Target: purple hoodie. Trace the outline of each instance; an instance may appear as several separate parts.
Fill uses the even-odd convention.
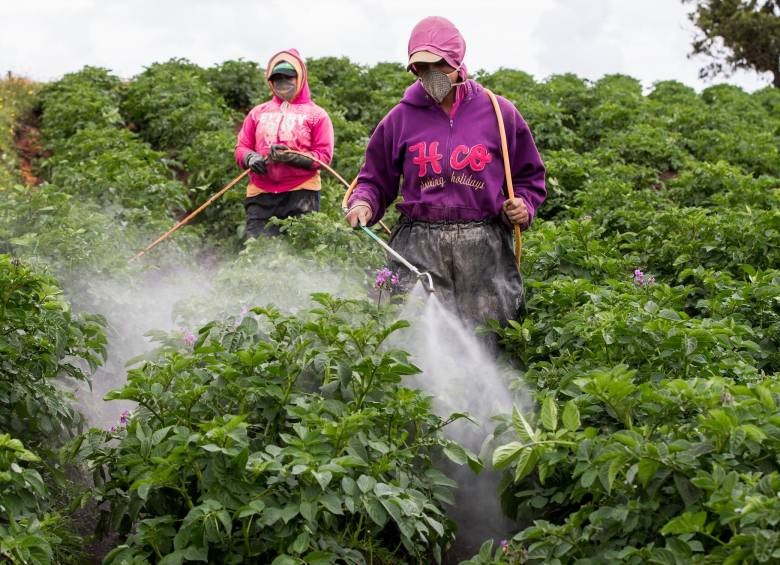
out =
[[[497,119],[489,98],[482,87],[473,80],[467,80],[460,88],[465,89],[461,102],[452,118],[429,97],[418,80],[407,89],[403,98],[380,122],[368,143],[365,162],[359,174],[356,187],[349,201],[350,206],[357,200],[368,201],[373,213],[370,224],[376,223],[396,198],[400,187],[402,200],[397,206],[401,213],[412,219],[432,221],[474,221],[500,217],[503,203],[506,199],[505,177]],[[545,169],[527,124],[511,102],[498,95],[505,126],[515,195],[524,198],[531,219],[546,196]]]

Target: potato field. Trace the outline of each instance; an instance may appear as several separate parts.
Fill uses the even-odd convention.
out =
[[[569,74],[538,80],[518,69],[476,73],[475,79],[513,102],[529,123],[547,168],[548,197],[524,238],[521,268],[527,291],[527,315],[503,328],[495,324],[481,329],[498,339],[513,408],[488,420],[492,435],[481,449],[468,448],[446,431],[471,416],[434,412],[431,392],[411,385],[427,377],[394,337],[406,329],[400,296],[373,288],[386,259],[380,247],[343,221],[343,185],[323,172],[321,212],[280,221],[282,236],[244,242],[243,184],[234,188],[188,225],[136,262],[128,260],[241,172],[233,158],[237,127],[248,110],[269,96],[258,64],[239,59],[205,69],[186,60],[173,58],[124,81],[105,68],[86,67],[45,85],[10,76],[0,82],[0,561],[24,563],[352,565],[574,563],[778,563],[780,550],[780,89],[769,87],[752,93],[724,84],[697,91],[676,81],[658,82],[648,90],[629,75],[607,75],[593,83]],[[308,60],[311,94],[333,119],[336,141],[333,168],[350,181],[359,172],[369,134],[414,78],[399,64],[360,66],[343,57]],[[514,528],[456,558],[451,549],[463,533],[449,516],[457,491],[488,471],[501,478],[491,495]],[[172,272],[194,292],[174,299],[170,322],[149,332],[128,330],[119,311],[153,316],[160,282]],[[112,353],[130,343],[147,343],[129,359]],[[470,395],[479,395],[481,374],[475,371]],[[145,296],[145,311],[126,296]]]

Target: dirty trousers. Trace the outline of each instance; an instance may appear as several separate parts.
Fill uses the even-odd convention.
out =
[[[431,274],[437,298],[449,309],[467,323],[476,326],[493,319],[504,325],[510,320],[520,319],[524,312],[525,296],[523,281],[515,264],[512,234],[498,219],[469,222],[430,222],[410,219],[402,215],[399,222],[393,229],[389,243],[397,252],[420,270]],[[392,270],[400,273],[400,283],[403,290],[409,291],[417,281],[413,273],[390,255],[388,259]]]

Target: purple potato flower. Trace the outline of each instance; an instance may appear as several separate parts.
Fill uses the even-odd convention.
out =
[[[124,410],[120,415],[120,417],[119,421],[121,425],[126,426],[130,418],[131,414],[132,413],[128,410]]]
[[[375,288],[384,288],[387,282],[393,275],[392,271],[388,267],[384,267],[378,271],[375,280]]]
[[[638,268],[634,270],[633,279],[634,284],[641,287],[645,287],[653,285],[655,282],[655,276],[645,274],[641,269]]]
[[[182,339],[186,346],[192,346],[196,342],[197,338],[196,334],[186,328],[182,328]]]

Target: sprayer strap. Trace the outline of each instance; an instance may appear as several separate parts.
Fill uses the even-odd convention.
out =
[[[493,106],[497,119],[501,144],[502,153],[508,196],[509,199],[514,199],[514,192],[512,180],[507,141],[503,117],[495,94],[490,89],[484,88]],[[522,251],[522,237],[519,225],[514,225],[515,259],[516,265],[519,267]]]

